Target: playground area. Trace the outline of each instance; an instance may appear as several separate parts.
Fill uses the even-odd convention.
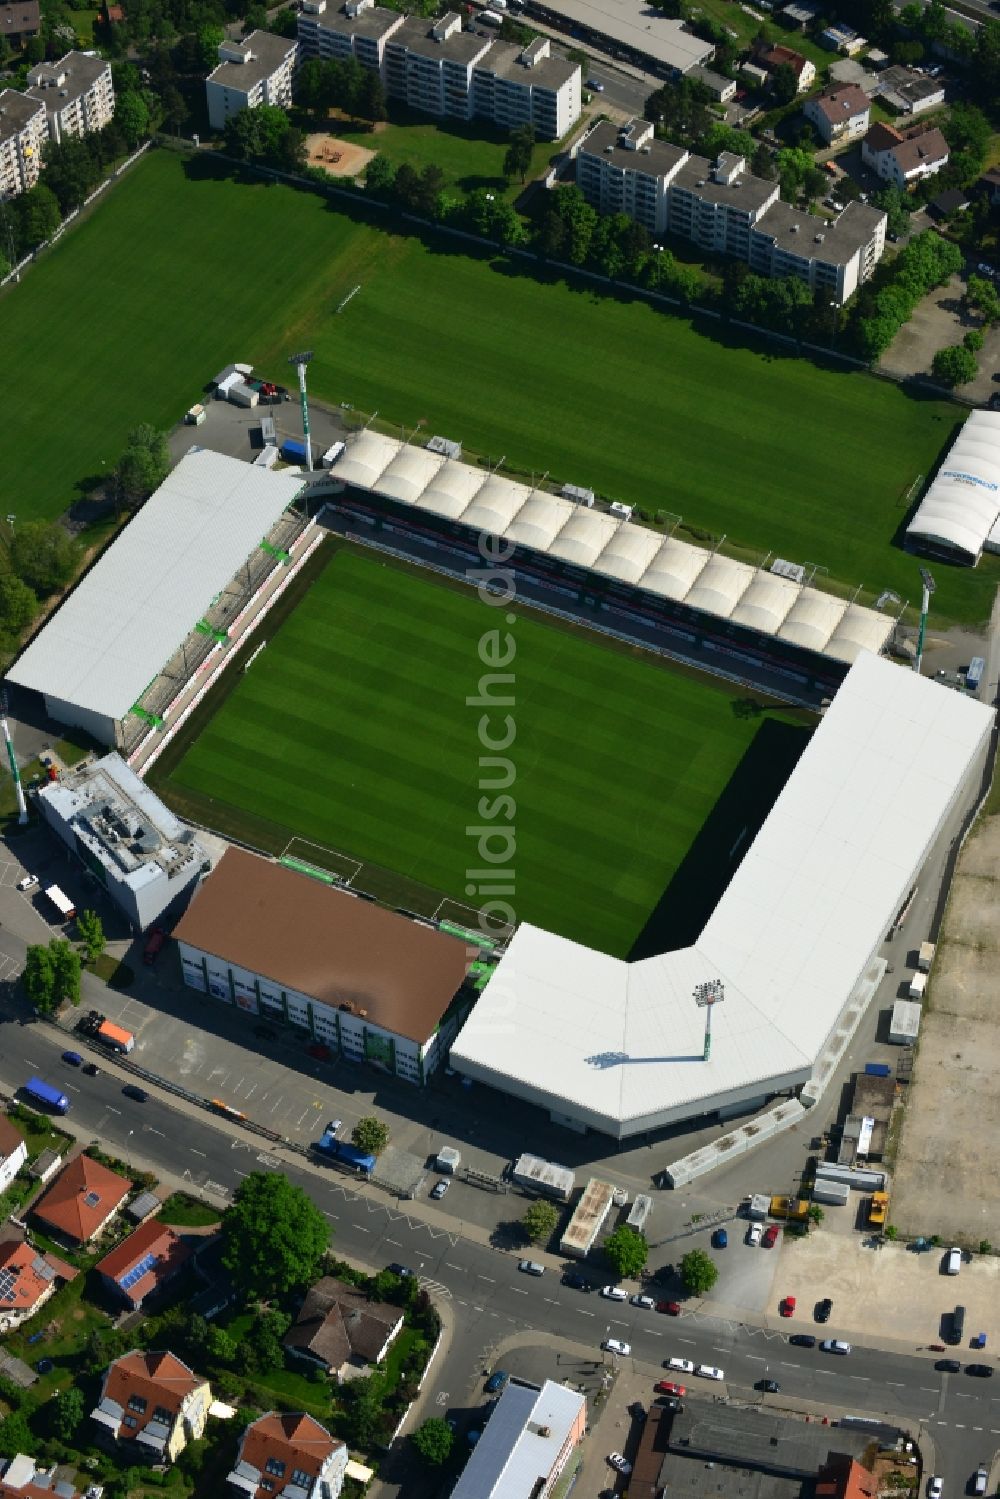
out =
[[[352,178],[359,175],[376,153],[372,150],[321,132],[307,136],[308,165],[323,169],[332,176],[340,178]]]

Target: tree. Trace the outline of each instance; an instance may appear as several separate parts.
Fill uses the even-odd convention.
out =
[[[169,83],[159,90],[162,107],[164,122],[179,136],[182,127],[189,117],[190,111],[182,93],[174,83]],[[253,113],[258,111],[247,111]]]
[[[358,111],[362,117],[373,124],[385,120],[387,116],[385,93],[380,75],[376,70],[365,68],[358,96]]]
[[[645,1267],[648,1257],[648,1245],[644,1235],[626,1224],[620,1224],[609,1236],[603,1246],[604,1253],[614,1269],[617,1279],[636,1279]]]
[[[52,1433],[64,1443],[71,1443],[86,1411],[83,1393],[78,1387],[72,1386],[60,1391],[51,1402],[50,1412]]]
[[[299,127],[289,124],[280,139],[275,156],[276,161],[281,170],[294,174],[300,172],[307,163],[307,144],[305,134]]]
[[[243,25],[243,37],[249,36],[253,31],[266,29],[268,24],[267,11],[263,4],[253,3],[246,10]]]
[[[755,147],[751,159],[751,170],[752,174],[765,180],[773,180],[777,171],[774,153],[765,143],[761,142]]]
[[[200,27],[196,34],[197,49],[201,70],[212,71],[219,61],[218,48],[225,40],[225,32],[222,26],[208,21]]]
[[[296,78],[296,100],[301,107],[314,115],[317,121],[326,120],[328,111],[328,89],[325,63],[321,59],[313,58],[303,63]]]
[[[79,955],[67,939],[55,938],[50,941],[49,948],[52,960],[54,980],[54,990],[57,1003],[67,1002],[77,1007],[81,1001],[81,963]]]
[[[9,638],[18,636],[20,632],[35,616],[38,606],[38,600],[33,590],[12,572],[0,572],[0,634]]]
[[[205,1351],[210,1359],[216,1363],[227,1366],[233,1365],[236,1357],[237,1345],[236,1340],[224,1329],[213,1322],[209,1326],[206,1338]]]
[[[816,1203],[811,1203],[808,1209],[808,1217],[811,1222],[817,1226],[821,1225],[825,1218],[825,1213],[823,1207]]]
[[[567,237],[567,227],[562,217],[555,211],[550,209],[545,212],[537,231],[535,241],[537,251],[545,260],[560,260],[565,253]]]
[[[380,151],[369,161],[365,170],[365,189],[378,197],[386,198],[392,195],[396,179],[396,169],[388,157]]]
[[[29,1455],[37,1448],[23,1411],[13,1410],[0,1420],[0,1452],[11,1454],[23,1453]]]
[[[84,945],[88,961],[94,963],[106,949],[106,939],[101,919],[97,913],[92,910],[85,910],[77,914],[76,923],[79,936]]]
[[[874,205],[883,209],[887,214],[887,232],[890,238],[897,238],[906,233],[909,227],[909,215],[906,196],[900,188],[890,184],[873,196]]]
[[[26,960],[22,976],[25,992],[29,1001],[39,1013],[47,1014],[56,1008],[55,972],[52,956],[47,946],[39,945],[29,945],[26,952]]]
[[[18,525],[10,549],[11,563],[16,574],[41,597],[50,594],[70,580],[82,558],[82,550],[78,541],[58,522],[28,521]]]
[[[422,1460],[429,1466],[439,1467],[447,1461],[453,1446],[454,1434],[444,1419],[433,1417],[425,1421],[412,1435],[413,1444]]]
[[[374,1116],[366,1116],[361,1118],[352,1130],[352,1143],[359,1149],[370,1155],[379,1155],[389,1143],[390,1133],[388,1125]]]
[[[720,121],[716,121],[704,135],[699,143],[699,150],[704,155],[714,158],[724,151],[749,159],[754,155],[755,145],[753,138],[749,132],[731,127]]]
[[[166,478],[170,469],[170,458],[165,434],[148,423],[141,423],[129,432],[125,449],[115,470],[119,489],[129,505],[137,505],[151,494]]]
[[[984,1239],[979,1242],[978,1251],[982,1255],[989,1255],[993,1249],[990,1240]]]
[[[715,122],[711,107],[711,93],[698,79],[683,77],[679,81],[665,84],[648,97],[643,116],[657,126],[659,135],[677,145],[693,148],[705,135]]]
[[[115,119],[120,126],[130,149],[134,149],[150,132],[150,110],[141,92],[129,92],[119,97],[116,102],[115,111]]]
[[[43,148],[45,184],[54,194],[63,215],[80,206],[99,180],[100,170],[95,162],[85,138],[68,136],[58,143],[50,139]]]
[[[435,164],[427,164],[419,174],[411,196],[411,206],[414,213],[429,219],[437,218],[440,214],[441,194],[445,185],[445,178],[443,170]]]
[[[584,198],[579,188],[573,185],[557,187],[550,195],[551,206],[564,222],[566,234],[565,245],[565,256],[570,263],[577,266],[585,264],[590,254],[592,241],[599,217],[596,211]]]
[[[531,166],[535,137],[534,128],[528,123],[517,127],[511,131],[509,144],[503,161],[503,174],[509,179],[519,175],[522,185]]]
[[[985,342],[985,335],[981,329],[971,329],[964,335],[963,342],[963,347],[970,352],[974,354],[981,351]]]
[[[680,1262],[680,1274],[685,1290],[693,1296],[702,1296],[713,1288],[718,1278],[718,1269],[713,1259],[703,1249],[695,1248],[684,1255]]]
[[[253,1172],[242,1180],[222,1220],[222,1262],[246,1296],[262,1300],[310,1283],[330,1242],[330,1230],[326,1219],[300,1188],[278,1173]]]
[[[51,189],[42,182],[16,199],[16,209],[19,233],[19,247],[21,251],[33,249],[50,239],[59,227],[61,220],[59,203]]]
[[[238,1346],[237,1354],[240,1366],[258,1372],[281,1370],[285,1364],[285,1354],[281,1339],[289,1327],[291,1319],[286,1313],[273,1309],[255,1317],[247,1333]]]
[[[520,1222],[522,1230],[531,1243],[547,1241],[554,1231],[559,1219],[558,1210],[550,1203],[540,1198],[531,1203],[522,1216]]]
[[[965,300],[968,307],[979,312],[985,324],[991,325],[1000,321],[1000,296],[993,282],[977,275],[970,275],[967,282]]]
[[[771,75],[771,92],[776,104],[781,107],[791,103],[796,98],[798,91],[798,79],[792,66],[786,62],[782,62]]]
[[[976,377],[978,366],[974,353],[962,345],[955,345],[940,350],[933,356],[932,371],[937,380],[951,388],[967,383]]]
[[[890,1241],[895,1241],[898,1236],[898,1230],[895,1225],[890,1224],[886,1226],[884,1237]]]

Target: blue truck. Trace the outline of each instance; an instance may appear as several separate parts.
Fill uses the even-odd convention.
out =
[[[307,457],[307,452],[305,442],[295,439],[287,439],[281,443],[280,453],[283,460],[290,463],[305,464]]]
[[[65,1114],[69,1111],[70,1103],[68,1097],[55,1087],[46,1083],[37,1077],[33,1077],[24,1085],[23,1092],[33,1101],[58,1114]]]
[[[327,1130],[320,1139],[312,1144],[311,1150],[321,1157],[355,1171],[367,1177],[372,1176],[376,1163],[376,1157],[366,1153],[346,1142],[338,1140],[334,1132]]]
[[[981,684],[986,665],[984,657],[974,657],[970,663],[966,673],[965,687],[971,693],[977,693]]]

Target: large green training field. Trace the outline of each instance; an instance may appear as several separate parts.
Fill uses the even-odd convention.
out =
[[[302,346],[316,351],[309,375],[312,393],[412,427],[418,422],[518,468],[597,488],[611,496],[680,513],[686,522],[752,548],[825,567],[834,579],[915,599],[917,566],[893,544],[911,483],[931,471],[963,415],[957,406],[907,395],[893,384],[726,342],[725,335],[647,306],[536,278],[500,260],[470,257],[458,242],[398,237],[352,219],[309,192],[217,179],[206,161],[189,168],[171,152],[153,152],[22,281],[0,295],[0,374],[13,405],[5,431],[0,513],[55,515],[76,498],[76,484],[117,460],[128,428],[141,419],[165,426],[177,420],[219,366],[244,358],[280,378],[286,356]],[[936,566],[935,619],[985,620],[1000,567],[989,558],[974,572]],[[358,283],[362,288],[339,317],[336,305]]]
[[[322,845],[408,876],[468,904],[466,869],[484,868],[474,828],[514,829],[517,849],[508,851],[505,835],[486,844],[502,881],[510,875],[515,916],[621,955],[628,951],[762,724],[736,715],[728,692],[663,668],[648,658],[518,613],[508,626],[504,611],[480,603],[473,592],[342,548],[332,559],[203,729],[162,788],[174,806],[257,842],[266,818],[277,852],[296,834],[295,854],[322,864]],[[496,629],[513,635],[512,686],[494,683],[486,694],[514,698],[492,710],[487,730],[495,740],[506,738],[509,712],[516,736],[504,755],[514,767],[513,805],[490,807],[510,773],[498,767],[482,769],[479,732],[483,708],[466,704],[480,693],[480,640]],[[486,654],[509,651],[504,640],[484,647]]]

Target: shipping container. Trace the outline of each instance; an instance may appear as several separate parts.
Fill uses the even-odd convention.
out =
[[[936,947],[933,942],[925,941],[920,944],[918,956],[918,968],[921,973],[929,973],[934,959]]]
[[[592,1177],[588,1183],[568,1225],[560,1241],[560,1253],[577,1258],[584,1258],[593,1246],[614,1204],[616,1189],[612,1184]]]
[[[919,971],[914,973],[909,982],[908,991],[908,996],[910,1000],[917,1001],[922,1001],[924,997],[927,983],[927,974]]]
[[[280,451],[282,459],[290,463],[304,464],[307,459],[307,450],[304,441],[293,439],[287,439],[281,443]]]
[[[882,1063],[867,1063],[864,1069],[865,1074],[870,1076],[887,1077],[891,1075],[891,1068],[888,1064]]]
[[[44,893],[59,915],[62,921],[66,921],[74,919],[76,915],[76,909],[72,902],[57,885],[53,884],[46,888]]]
[[[342,440],[333,444],[322,456],[322,467],[329,468],[334,465],[346,450],[346,445]]]
[[[812,1193],[812,1200],[817,1203],[839,1206],[846,1206],[850,1198],[850,1187],[845,1183],[821,1180],[815,1183]]]
[[[523,1154],[515,1163],[511,1172],[512,1180],[518,1184],[565,1203],[569,1201],[575,1189],[575,1175],[570,1169],[558,1164],[546,1161],[529,1154]]]
[[[244,381],[238,381],[229,387],[227,394],[228,400],[232,403],[245,408],[252,408],[257,406],[259,399],[258,391],[252,390]]]
[[[126,1054],[131,1052],[135,1045],[135,1038],[133,1033],[105,1019],[96,1031],[96,1037],[111,1050]]]
[[[70,1107],[70,1102],[65,1094],[36,1077],[32,1077],[24,1086],[22,1091],[33,1101],[59,1114],[66,1114]]]
[[[883,1171],[872,1168],[858,1169],[834,1164],[822,1163],[816,1167],[817,1182],[821,1179],[845,1182],[853,1188],[870,1191],[875,1190],[884,1190],[886,1185],[886,1176]]]
[[[905,1045],[912,1044],[917,1039],[922,1011],[920,1005],[910,1000],[897,1000],[894,1004],[891,1016],[888,1039],[891,1044]],[[916,977],[923,978],[923,974]]]

